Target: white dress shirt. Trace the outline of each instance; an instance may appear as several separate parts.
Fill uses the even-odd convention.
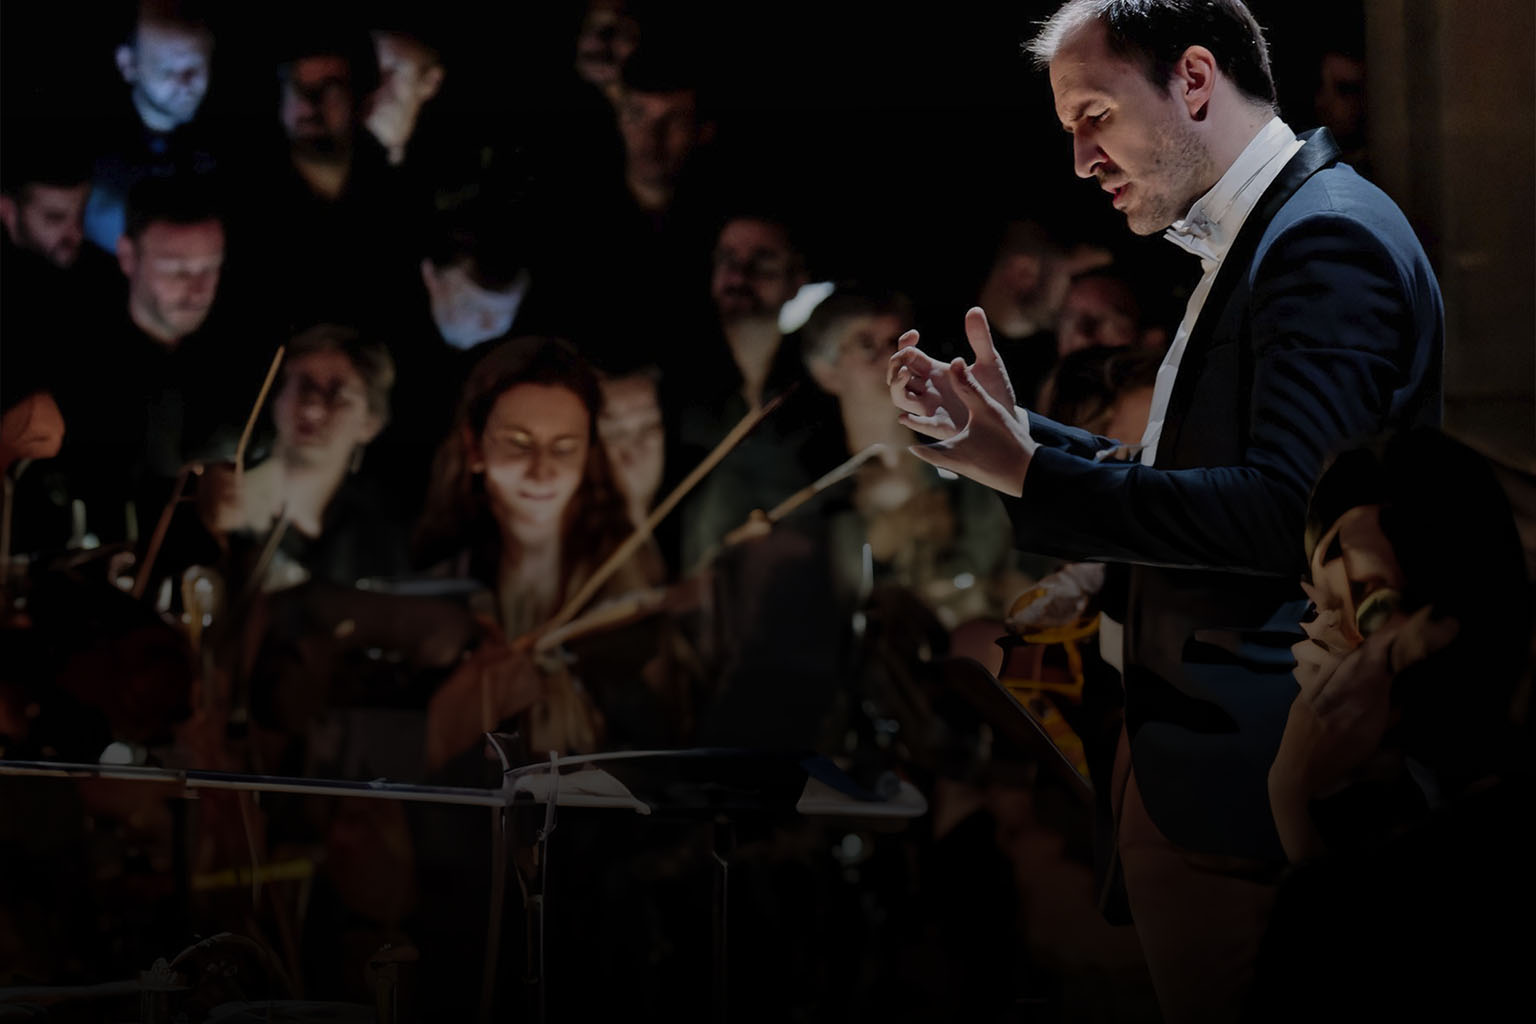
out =
[[[1194,203],[1183,220],[1176,221],[1164,234],[1168,240],[1200,258],[1203,274],[1192,294],[1173,341],[1157,373],[1148,424],[1142,439],[1141,463],[1153,466],[1176,376],[1192,330],[1199,317],[1223,259],[1254,206],[1303,143],[1279,117],[1274,117],[1263,127],[1207,194]]]
[[[1208,193],[1194,203],[1183,220],[1176,221],[1164,234],[1168,240],[1200,258],[1203,275],[1191,295],[1183,319],[1157,373],[1148,424],[1142,439],[1140,462],[1147,466],[1153,465],[1170,398],[1185,349],[1228,249],[1260,197],[1303,144],[1279,117],[1274,117],[1263,127]],[[1100,618],[1099,649],[1104,660],[1122,673],[1123,626],[1106,614]]]

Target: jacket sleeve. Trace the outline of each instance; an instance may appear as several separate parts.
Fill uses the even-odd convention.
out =
[[[1043,441],[1026,474],[1022,497],[1008,502],[1020,548],[1063,557],[1291,576],[1304,566],[1301,542],[1306,496],[1328,457],[1387,426],[1394,392],[1424,360],[1414,358],[1420,336],[1397,262],[1382,240],[1355,219],[1324,211],[1304,218],[1282,230],[1252,273],[1250,336],[1236,343],[1250,345],[1253,370],[1247,424],[1232,424],[1246,438],[1240,461],[1226,466],[1169,470],[1119,463],[1093,463],[1072,446]]]
[[[1034,412],[1028,412],[1030,434],[1040,445],[1090,459],[1099,451],[1115,447],[1120,442],[1093,434],[1079,428],[1064,425]]]

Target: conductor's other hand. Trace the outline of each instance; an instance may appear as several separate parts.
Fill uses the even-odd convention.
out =
[[[960,430],[966,419],[959,396],[950,379],[951,364],[939,361],[918,349],[919,333],[912,329],[902,335],[888,368],[888,380],[893,402],[902,413],[901,422],[920,433],[941,440],[951,437]],[[965,316],[965,330],[976,360],[969,367],[983,389],[1007,410],[1014,410],[1016,398],[1005,368],[995,350],[984,310],[974,306]]]
[[[902,411],[901,422],[919,433],[938,439],[937,444],[913,446],[911,452],[928,462],[1014,496],[1020,495],[1027,466],[1036,446],[1029,433],[1027,419],[1015,406],[1012,385],[995,351],[983,310],[974,307],[966,316],[967,335],[977,359],[969,366],[959,357],[950,363],[939,362],[916,347],[918,332],[910,331],[899,340],[897,353],[892,357],[888,377],[893,403]]]

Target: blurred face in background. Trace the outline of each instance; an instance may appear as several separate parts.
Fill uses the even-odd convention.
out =
[[[473,442],[471,470],[484,474],[486,493],[501,529],[521,541],[548,541],[558,536],[565,513],[584,476],[590,442],[590,412],[576,393],[564,386],[524,383],[503,391],[492,408],[481,436]]]
[[[1318,122],[1329,129],[1344,148],[1353,148],[1364,144],[1366,108],[1365,102],[1366,70],[1363,61],[1335,52],[1324,54],[1319,69],[1319,85],[1314,97],[1314,109]]]
[[[444,68],[436,54],[421,42],[409,36],[392,32],[381,31],[372,33],[379,67],[380,83],[372,97],[366,123],[368,128],[390,154],[393,161],[398,162],[414,131],[423,106],[438,93],[444,78]]]
[[[1100,433],[1129,445],[1140,444],[1147,429],[1154,390],[1151,386],[1127,390],[1117,396],[1112,406],[1109,419]]]
[[[886,372],[890,357],[895,353],[897,340],[905,329],[895,314],[866,314],[847,318],[837,323],[821,360],[824,369],[816,372],[817,381],[844,404],[858,408],[878,408],[884,414],[884,406],[889,406],[889,391],[886,381]]]
[[[79,254],[84,237],[83,218],[91,187],[87,182],[73,186],[31,184],[24,186],[16,197],[0,196],[0,216],[12,243],[19,248],[36,253],[58,268],[66,269],[73,265]]]
[[[603,381],[604,406],[598,420],[598,432],[620,488],[633,514],[649,510],[661,485],[664,468],[664,429],[656,381],[645,373]]]
[[[382,418],[369,409],[366,383],[346,353],[336,351],[316,351],[299,356],[285,364],[283,384],[274,401],[273,411],[279,451],[290,465],[337,465],[346,463],[358,447],[369,443],[382,427]]]
[[[1102,277],[1087,277],[1072,283],[1062,304],[1057,331],[1058,355],[1063,356],[1081,349],[1093,347],[1130,347],[1140,343],[1141,337],[1139,304],[1130,289],[1122,282]]]
[[[193,120],[207,92],[213,43],[212,35],[199,27],[142,21],[137,27],[132,44],[120,47],[116,55],[119,71],[132,88],[133,102],[146,126],[157,131],[168,131]]]
[[[344,159],[350,154],[355,102],[351,87],[350,64],[341,56],[321,55],[298,58],[288,66],[283,76],[280,105],[280,119],[286,135],[296,152],[310,159]]]
[[[580,78],[610,93],[618,87],[623,64],[638,46],[640,39],[639,23],[627,12],[624,0],[593,0],[588,6],[577,36],[575,66]]]
[[[173,344],[202,326],[212,306],[224,261],[225,234],[218,219],[191,224],[178,224],[162,221],[151,222],[136,239],[125,235],[119,239],[117,252],[120,266],[128,280],[130,317],[141,329],[160,342]]]
[[[521,278],[506,290],[487,289],[474,281],[465,263],[456,263],[440,269],[429,260],[424,260],[421,266],[423,281],[428,293],[432,317],[443,340],[458,349],[469,349],[480,343],[506,334],[511,328],[522,299],[525,284]]]
[[[648,93],[631,91],[624,95],[619,107],[619,122],[626,155],[626,177],[631,182],[645,188],[672,188],[701,138],[695,94],[690,89],[676,92]]]
[[[711,295],[722,323],[727,325],[745,320],[777,319],[781,309],[805,282],[796,253],[791,249],[787,233],[781,225],[750,218],[737,218],[727,223],[719,236],[713,256]]]

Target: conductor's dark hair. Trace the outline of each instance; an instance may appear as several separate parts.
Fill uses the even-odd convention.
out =
[[[1241,0],[1068,0],[1045,22],[1026,48],[1039,67],[1049,66],[1066,38],[1094,20],[1103,26],[1110,51],[1140,65],[1149,82],[1160,89],[1166,89],[1178,60],[1189,47],[1199,45],[1211,50],[1222,73],[1252,101],[1276,107],[1277,99],[1267,46],[1261,27]]]

